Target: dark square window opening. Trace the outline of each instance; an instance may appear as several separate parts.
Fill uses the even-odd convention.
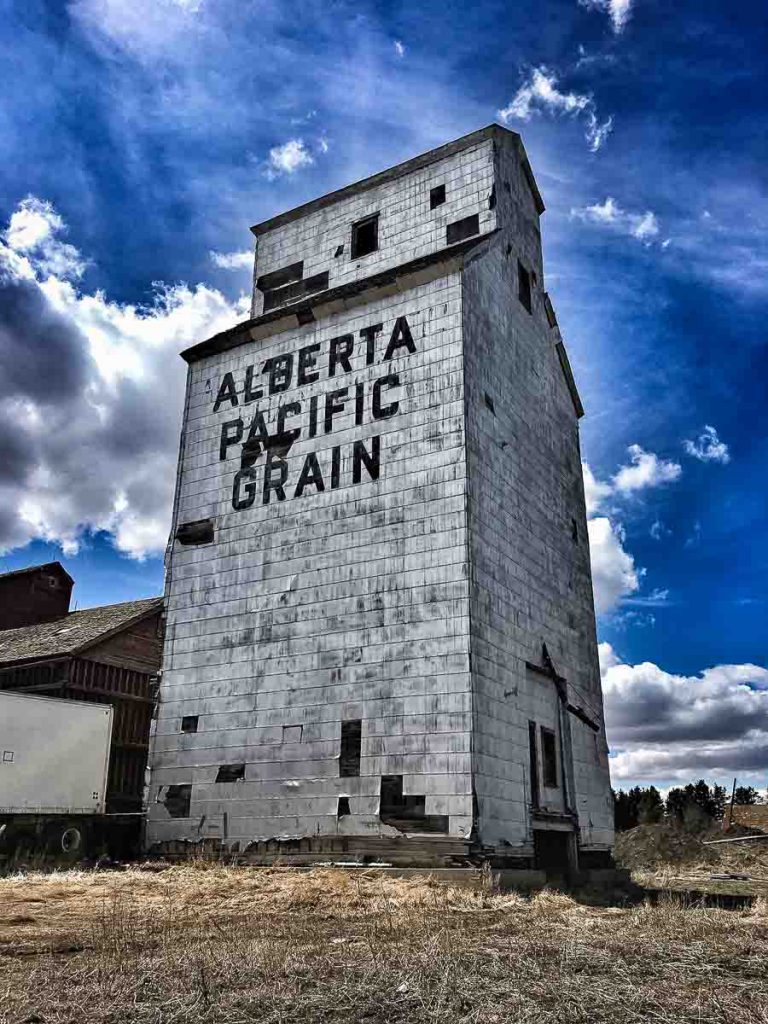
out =
[[[183,716],[181,722],[181,729],[182,733],[197,733],[198,727],[199,716],[195,715],[191,715],[189,716]]]
[[[479,233],[479,216],[475,214],[451,223],[446,226],[446,239],[447,245],[453,245],[472,237]]]
[[[227,764],[219,766],[216,778],[216,783],[229,783],[244,780],[245,776],[245,766],[242,762],[237,764]]]
[[[531,275],[528,271],[518,259],[518,296],[520,301],[530,314],[532,311]]]
[[[434,209],[438,206],[446,202],[446,189],[444,184],[441,184],[430,189],[430,209]]]
[[[351,256],[352,260],[360,258],[378,250],[378,226],[379,214],[374,214],[352,225]]]
[[[175,534],[175,538],[182,546],[190,546],[206,544],[213,542],[214,538],[214,525],[212,519],[207,519],[191,522],[183,523],[178,526]]]
[[[557,765],[556,737],[554,732],[542,726],[540,730],[542,749],[543,777],[543,785],[547,788],[559,788]]]
[[[345,796],[338,797],[337,814],[337,818],[348,816],[351,814],[349,798]]]

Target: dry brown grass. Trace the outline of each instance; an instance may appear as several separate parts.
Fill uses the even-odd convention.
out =
[[[692,834],[668,821],[657,824],[640,826],[616,835],[615,856],[620,865],[631,870],[633,879],[641,886],[658,889],[693,890],[718,893],[749,894],[768,897],[768,841],[756,843],[732,843],[705,845],[705,840],[725,838],[716,824],[705,832]],[[734,873],[748,875],[748,881],[713,882],[712,874]],[[742,834],[749,834],[748,830],[742,830]]]
[[[613,1022],[763,1022],[768,1022],[768,907],[761,903],[748,912],[685,909],[675,901],[627,909],[587,907],[560,893],[545,892],[528,901],[516,895],[474,892],[424,879],[406,880],[329,870],[304,873],[197,865],[159,871],[73,872],[16,876],[0,880],[0,1015],[3,1021],[162,1024],[215,1021],[284,1024],[303,1022],[387,1024],[431,1022]]]

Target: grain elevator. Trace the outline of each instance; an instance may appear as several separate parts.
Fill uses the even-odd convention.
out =
[[[251,319],[184,352],[188,373],[172,533],[167,554],[165,663],[152,742],[148,846],[212,841],[253,858],[455,865],[483,860],[514,867],[568,863],[599,867],[610,862],[613,815],[598,663],[578,428],[582,407],[544,280],[539,222],[544,206],[519,135],[495,124],[258,224]]]

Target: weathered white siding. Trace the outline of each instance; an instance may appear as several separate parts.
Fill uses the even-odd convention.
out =
[[[313,304],[314,321],[300,326],[290,310],[250,322],[191,362],[174,527],[209,518],[216,529],[212,543],[169,546],[165,664],[153,745],[148,842],[214,836],[239,845],[276,838],[401,835],[381,817],[382,776],[401,776],[404,797],[423,797],[430,829],[508,857],[531,858],[535,828],[571,829],[575,814],[583,849],[608,850],[612,840],[612,812],[599,676],[576,411],[544,304],[538,197],[516,135],[492,128],[422,163],[287,216],[259,235],[259,276],[303,260],[302,280],[328,270],[331,293]],[[376,211],[379,215],[379,250],[359,260],[350,260],[351,223]],[[340,775],[342,722],[362,721],[359,777]],[[447,251],[446,224],[477,214],[479,241]],[[547,785],[540,739],[544,728],[556,744],[557,785]],[[532,312],[518,297],[518,259],[532,275]],[[529,728],[537,734],[538,794],[532,790]],[[240,781],[216,782],[219,767],[243,764]],[[430,211],[429,190],[445,183],[446,202]],[[249,434],[259,440],[250,468],[242,459]],[[197,732],[182,731],[182,718],[197,716]],[[373,286],[365,279],[397,267]]]
[[[193,364],[176,524],[213,516],[216,526],[215,542],[198,548],[174,546],[169,571],[165,665],[154,747],[149,841],[222,833],[225,810],[228,841],[346,832],[388,832],[378,819],[381,774],[402,775],[404,793],[426,794],[426,814],[449,815],[451,835],[468,835],[471,825],[469,643],[461,336],[461,277],[456,273],[424,285]],[[279,406],[299,402],[302,410],[285,425],[303,431],[287,456],[286,500],[263,503],[261,484],[252,507],[236,512],[232,506],[233,478],[240,465],[241,445],[232,444],[220,460],[221,424],[262,411],[273,434]],[[318,343],[318,381],[297,387],[295,365],[291,389],[243,406],[246,367]],[[361,777],[339,778],[340,727],[343,719],[362,719]],[[380,436],[380,478],[351,483],[351,445]],[[346,386],[350,400],[325,434],[321,401],[317,437],[309,438],[309,400]],[[349,333],[356,339],[350,370],[327,377],[330,338]],[[382,402],[398,401],[397,413],[375,422],[370,411],[372,382],[395,372],[401,385],[382,392]],[[170,818],[161,798],[169,785],[193,783],[189,819]],[[326,490],[310,486],[299,498],[292,495],[308,452],[316,452]],[[389,361],[382,361],[397,318],[405,315],[416,351],[401,346]],[[245,781],[215,783],[220,763],[246,762]],[[231,372],[238,389],[237,407],[229,400],[212,410],[224,374]],[[371,366],[360,330],[381,323]],[[364,423],[355,426],[355,384],[365,387]],[[331,447],[341,447],[339,486],[331,490]],[[180,734],[181,717],[199,715],[198,733]],[[338,795],[349,795],[351,816],[337,820]],[[253,468],[263,473],[263,454]]]
[[[495,227],[495,212],[489,207],[493,184],[493,144],[488,138],[475,146],[432,163],[426,167],[347,197],[260,235],[257,244],[257,274],[261,276],[304,260],[304,279],[324,271],[329,271],[329,288],[359,280],[445,248],[447,224],[478,213],[481,234]],[[354,261],[351,257],[351,230],[353,223],[375,213],[379,213],[379,249]],[[441,184],[446,188],[446,202],[430,210],[430,189]],[[258,317],[263,307],[263,295],[255,288],[253,314]],[[340,246],[344,252],[334,256]]]
[[[526,662],[542,667],[542,647],[545,643],[558,673],[567,680],[568,699],[601,727],[599,735],[570,713],[562,726],[570,731],[573,753],[573,787],[583,846],[609,847],[612,840],[612,810],[598,663],[577,420],[544,308],[541,253],[537,214],[522,171],[515,140],[498,144],[497,182],[499,231],[483,259],[472,261],[463,274],[463,308],[471,576],[472,670],[474,710],[474,769],[482,839],[492,844],[503,841],[533,850],[528,722],[554,730],[561,748],[561,724],[555,683],[526,667]],[[540,806],[555,813],[565,811],[563,779],[555,790],[544,787],[539,743]],[[536,275],[531,314],[518,299],[518,260]]]

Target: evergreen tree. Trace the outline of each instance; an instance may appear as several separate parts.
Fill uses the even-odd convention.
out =
[[[613,791],[615,827],[617,831],[625,831],[635,827],[639,824],[645,824],[656,823],[662,819],[664,811],[664,803],[658,790],[652,786],[645,788],[637,786],[626,792],[622,790]]]
[[[727,796],[725,788],[717,785],[710,787],[703,779],[694,784],[689,784],[684,787],[671,789],[668,794],[666,804],[666,812],[668,817],[681,823],[691,831],[700,831],[713,821],[721,819],[723,815]]]
[[[638,804],[638,819],[641,824],[649,824],[656,823],[662,820],[664,813],[664,803],[660,793],[654,786],[650,786],[648,789],[643,791]]]
[[[751,786],[737,786],[735,790],[734,799],[734,803],[738,805],[754,805],[758,803],[760,798],[757,790]]]

